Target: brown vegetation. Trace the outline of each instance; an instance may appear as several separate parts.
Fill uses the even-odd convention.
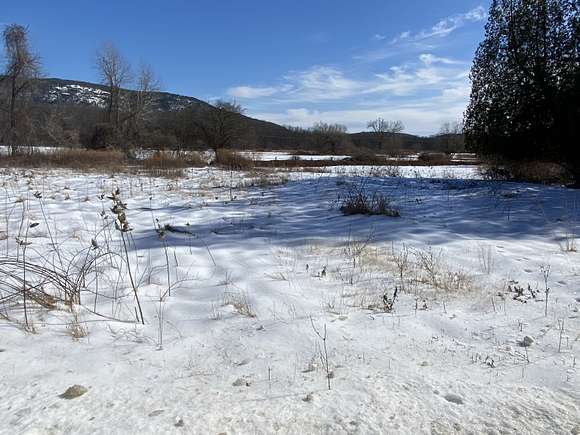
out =
[[[245,157],[239,153],[231,150],[225,149],[218,149],[216,152],[215,163],[218,165],[227,169],[236,170],[249,170],[255,166],[255,162],[252,160]]]
[[[173,177],[182,175],[182,169],[189,167],[201,167],[207,165],[197,153],[157,152],[151,156],[141,160],[129,157],[126,153],[114,149],[94,150],[61,148],[42,152],[38,151],[13,155],[0,156],[0,167],[45,168],[59,168],[80,170],[85,171],[96,170],[113,173],[128,172],[134,172],[143,169],[152,175],[169,176]]]
[[[546,184],[567,184],[573,182],[573,175],[565,168],[559,164],[551,162],[534,161],[522,162],[516,162],[495,160],[491,160],[482,166],[480,171],[484,178],[491,180],[505,181],[510,180]]]

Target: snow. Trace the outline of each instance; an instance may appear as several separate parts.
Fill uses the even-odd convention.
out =
[[[316,161],[321,160],[344,160],[351,157],[348,155],[325,155],[297,154],[289,152],[275,151],[262,152],[252,151],[245,151],[239,153],[246,157],[256,161],[274,161],[278,160],[283,161],[295,159],[302,160]]]
[[[15,240],[22,222],[40,224],[29,229],[26,261],[76,273],[86,260],[106,251],[115,253],[98,260],[99,291],[95,302],[95,269],[87,274],[80,305],[73,309],[86,335],[73,340],[74,317],[66,306],[30,311],[36,333],[24,332],[23,306],[0,301],[0,337],[0,433],[384,433],[419,434],[474,433],[579,434],[580,254],[569,249],[580,229],[580,192],[565,188],[478,180],[475,167],[402,167],[400,177],[379,176],[372,168],[345,166],[316,171],[270,172],[263,176],[272,183],[251,183],[256,174],[222,172],[217,168],[190,169],[187,178],[173,180],[135,175],[84,174],[75,172],[7,169],[0,174],[0,256],[22,254]],[[385,194],[400,211],[401,217],[342,215],[337,205],[352,187]],[[145,326],[135,322],[135,302],[124,259],[120,232],[114,229],[110,195],[117,187],[127,207],[129,260],[143,306]],[[321,337],[326,327],[331,387],[328,391]],[[71,401],[58,397],[75,384],[89,390]],[[382,296],[391,297],[396,286],[399,291],[392,313],[382,310]],[[545,317],[544,271],[549,267],[548,313]],[[516,298],[513,287],[528,287],[535,293]],[[168,289],[168,262],[172,295],[159,299]],[[398,268],[407,252],[403,281]],[[168,228],[160,239],[155,223]],[[534,338],[530,347],[521,346],[525,336]],[[0,280],[0,300],[7,290]],[[94,238],[99,249],[89,249]]]
[[[30,152],[39,153],[51,153],[56,152],[63,149],[63,148],[56,147],[38,146],[31,146],[33,147],[28,147],[26,148],[32,151]],[[11,150],[12,149],[8,146],[4,145],[0,145],[0,156],[6,156],[10,154]]]
[[[75,103],[81,103],[100,107],[104,107],[106,103],[106,99],[109,93],[107,91],[97,88],[78,85],[74,84],[69,84],[71,85],[55,86],[51,87],[47,98],[49,102],[57,102],[61,100],[64,95],[65,99]]]
[[[323,168],[325,172],[338,176],[371,177],[378,176],[387,176],[395,172],[399,178],[411,178],[420,180],[427,179],[444,179],[450,182],[453,180],[473,180],[482,179],[478,166],[470,165],[466,165],[414,166],[388,166],[340,165]]]

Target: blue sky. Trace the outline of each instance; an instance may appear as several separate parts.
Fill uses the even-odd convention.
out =
[[[482,38],[489,1],[451,0],[389,1],[381,0],[223,0],[173,0],[23,1],[2,5],[0,24],[17,23],[29,26],[33,46],[42,56],[45,76],[92,81],[99,80],[94,65],[95,51],[106,41],[112,41],[134,66],[146,61],[161,78],[164,90],[211,100],[218,98],[235,99],[245,107],[249,115],[283,124],[309,126],[318,121],[345,123],[351,132],[365,130],[368,120],[378,117],[403,120],[407,133],[435,134],[441,123],[460,119],[469,95],[468,73],[475,49]]]

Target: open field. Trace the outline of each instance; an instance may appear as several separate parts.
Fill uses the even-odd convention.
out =
[[[482,181],[475,166],[437,166],[373,167],[352,165],[288,170],[227,171],[212,167],[183,169],[184,176],[169,179],[148,174],[111,174],[60,169],[1,169],[0,179],[0,433],[273,433],[580,434],[580,245],[580,191],[551,186]],[[70,400],[59,396],[72,385],[82,385],[81,396]],[[352,207],[353,198],[367,206],[365,210]]]

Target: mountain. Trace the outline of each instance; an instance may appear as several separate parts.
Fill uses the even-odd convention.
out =
[[[82,141],[83,134],[94,130],[94,126],[104,120],[104,110],[107,104],[108,91],[106,87],[100,84],[55,78],[43,78],[37,80],[29,87],[27,97],[31,104],[26,115],[31,122],[29,136],[32,143],[46,145],[79,145]],[[385,151],[381,146],[378,136],[371,132],[355,133],[346,136],[346,140],[341,139],[340,144],[329,146],[327,141],[303,130],[287,128],[271,122],[256,119],[246,116],[241,116],[243,127],[247,134],[240,146],[248,149],[265,150],[282,149],[306,152],[328,152],[332,150],[339,153],[355,153],[362,150]],[[184,144],[179,133],[201,110],[212,108],[208,103],[193,97],[164,92],[155,92],[140,144],[153,147],[202,146],[199,141]],[[425,138],[407,134],[398,134],[393,142],[392,149],[403,148],[409,150],[436,150],[444,149],[437,137]],[[129,95],[135,91],[123,90]]]
[[[107,103],[108,92],[107,87],[100,84],[55,78],[43,78],[35,81],[28,91],[28,98],[32,105],[32,111],[36,120],[35,125],[38,127],[48,122],[52,123],[49,136],[42,128],[36,128],[36,142],[53,145],[57,144],[76,145],[80,142],[83,129],[102,121]],[[174,146],[177,140],[175,136],[176,125],[180,122],[178,114],[185,109],[192,109],[193,115],[201,109],[212,107],[208,103],[193,97],[164,92],[154,92],[146,128],[154,132],[154,143],[144,144],[154,146],[161,143],[165,146]],[[249,133],[248,138],[259,148],[285,147],[293,141],[288,140],[288,129],[273,123],[256,119],[246,116],[242,116],[245,127]],[[124,89],[125,93],[130,94],[135,91]]]
[[[109,93],[106,86],[87,82],[60,79],[56,78],[48,78],[46,79],[39,79],[35,82],[31,96],[32,101],[38,104],[71,105],[88,106],[105,108],[107,99]],[[193,105],[203,106],[208,104],[196,98],[164,92],[155,92],[152,110],[163,112],[177,111]],[[125,92],[131,92],[129,89]]]

